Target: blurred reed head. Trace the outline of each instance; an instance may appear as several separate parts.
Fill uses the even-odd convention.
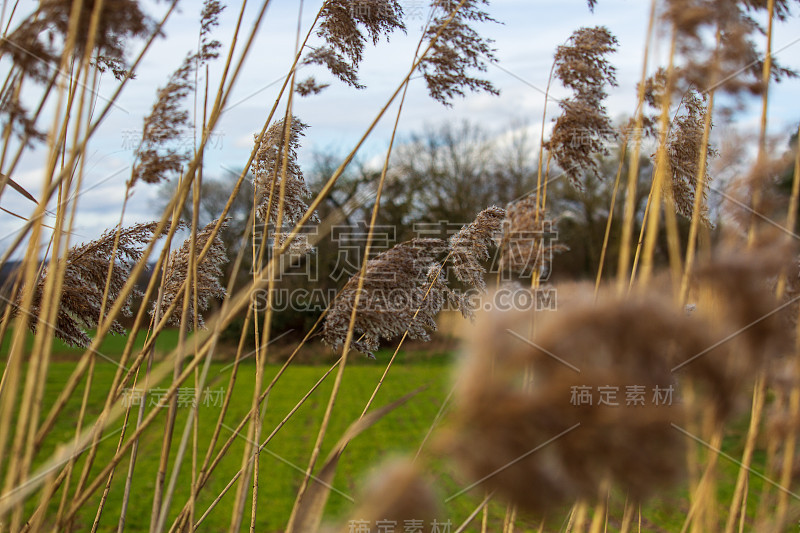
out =
[[[442,519],[440,512],[440,500],[434,489],[432,482],[426,477],[422,468],[407,459],[395,459],[377,467],[363,490],[363,496],[356,509],[351,513],[349,521],[340,528],[329,530],[345,533],[353,531],[353,524],[361,523],[366,529],[358,529],[358,531],[374,533],[385,531],[385,527],[404,528],[417,523],[420,528],[412,530],[422,533],[431,532],[432,521]],[[386,526],[380,527],[380,522]]]
[[[680,94],[692,87],[703,93],[713,89],[737,97],[763,93],[762,75],[764,54],[757,45],[766,29],[755,19],[767,16],[768,1],[762,0],[667,0],[661,17],[675,32],[679,67],[675,88]],[[782,66],[773,57],[770,78],[774,81],[796,76],[796,72]],[[775,19],[784,20],[789,14],[790,0],[778,0],[773,3]],[[714,38],[707,38],[718,34],[719,46]]]
[[[578,294],[560,303],[558,313],[535,315],[520,311],[486,313],[480,316],[471,341],[467,344],[456,381],[454,424],[444,441],[445,451],[455,457],[468,480],[483,480],[479,484],[530,511],[541,512],[582,498],[591,500],[599,496],[600,488],[608,480],[627,492],[630,497],[639,500],[681,479],[683,473],[685,438],[669,424],[682,422],[686,414],[680,400],[680,386],[670,370],[676,351],[685,355],[705,347],[706,336],[669,302],[648,298],[619,299],[604,295],[597,304]],[[661,395],[659,404],[653,400],[657,386]],[[536,334],[530,336],[532,321],[536,321]],[[600,401],[604,390],[607,402]],[[682,338],[674,342],[678,330]]]

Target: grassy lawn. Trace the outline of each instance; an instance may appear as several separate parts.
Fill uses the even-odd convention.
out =
[[[383,419],[352,442],[340,462],[327,512],[333,518],[346,515],[352,507],[351,498],[357,501],[362,480],[384,459],[418,448],[449,390],[450,370],[446,365],[419,364],[394,367],[374,403],[378,408],[420,387],[426,388],[406,404]],[[310,455],[333,381],[333,373],[280,430],[261,454],[258,531],[281,531],[288,517]],[[158,469],[165,415],[143,435],[139,449],[126,528],[129,532],[145,530],[149,523],[155,474]],[[353,420],[358,417],[384,370],[379,364],[360,364],[347,368],[322,452],[323,458]],[[264,434],[270,433],[328,368],[321,366],[289,367],[269,397],[264,422]],[[215,392],[227,388],[231,370],[227,364],[213,364],[210,371],[208,405],[200,405],[198,437],[201,461],[220,412]],[[240,467],[244,440],[238,437],[200,495],[198,509],[203,513]],[[255,378],[255,365],[249,363],[240,368],[225,424],[232,429],[248,412]],[[40,457],[45,457],[55,449],[57,443],[67,441],[73,436],[80,407],[80,394],[75,393],[43,447]],[[125,474],[128,463],[126,459],[115,474],[100,524],[100,531],[114,531],[121,508]],[[74,362],[53,362],[48,379],[44,413],[53,404],[74,367]],[[236,490],[231,490],[219,503],[203,524],[203,531],[225,531],[228,527]],[[104,399],[106,386],[112,382],[115,367],[111,364],[99,360],[95,370],[95,383],[90,393],[90,404],[96,414]],[[92,471],[97,473],[113,455],[122,425],[120,419],[106,433]],[[188,497],[190,454],[184,462],[175,494],[173,516]],[[99,491],[79,515],[80,531],[90,528],[100,497]],[[170,459],[174,459],[189,407],[182,407],[179,412]],[[454,522],[468,515],[480,499],[465,496],[457,507],[458,514],[450,517]],[[279,367],[269,366],[266,379],[271,379]],[[221,441],[232,435],[230,429],[222,429]],[[84,462],[80,459],[75,470],[79,473]],[[72,481],[73,488],[78,482],[75,475]],[[135,409],[130,422],[135,423]]]
[[[373,406],[383,406],[422,386],[424,390],[354,440],[341,458],[326,511],[331,522],[347,517],[360,497],[363,480],[384,460],[400,454],[415,454],[450,390],[452,369],[450,355],[409,363],[401,356],[398,364],[392,368]],[[333,373],[277,433],[261,455],[257,531],[278,532],[284,528],[314,444],[333,381]],[[358,417],[381,376],[390,354],[380,353],[375,363],[358,356],[345,372],[342,387],[325,440],[319,465],[350,423]],[[126,531],[144,531],[149,523],[155,477],[159,464],[166,408],[146,432],[140,443],[127,518]],[[263,435],[270,434],[329,367],[320,365],[290,366],[266,401]],[[232,369],[228,363],[213,363],[210,370],[207,402],[199,407],[198,448],[201,463],[220,412],[221,395],[227,387]],[[686,489],[669,494],[661,494],[642,509],[642,527],[649,531],[679,531],[688,510]],[[217,450],[249,409],[255,378],[255,367],[251,359],[240,367],[230,406]],[[200,517],[241,466],[244,436],[237,438],[199,497],[197,508]],[[82,382],[37,456],[40,462],[73,436],[84,386]],[[98,530],[115,531],[121,511],[123,488],[129,461],[125,458],[115,472]],[[89,399],[91,417],[99,412],[116,369],[114,364],[98,358]],[[480,488],[450,501],[441,511],[441,522],[451,520],[454,529],[470,514],[484,496]],[[49,371],[42,418],[46,414],[75,368],[75,361],[56,360]],[[228,531],[236,488],[229,490],[202,524],[200,531]],[[726,515],[738,469],[733,462],[720,458],[719,510],[722,516]],[[444,499],[463,488],[449,464],[434,459],[426,466],[437,478]],[[115,421],[103,437],[92,471],[93,478],[114,454],[122,424],[122,419]],[[191,446],[178,479],[170,517],[174,517],[189,497]],[[740,457],[747,420],[733,426],[723,448],[734,457]],[[90,530],[103,489],[98,490],[78,516],[78,530]],[[173,462],[190,407],[180,407],[171,450],[167,480],[172,471]],[[618,515],[609,517],[608,531],[619,530],[625,494],[613,494],[611,508],[618,510]],[[490,531],[501,530],[506,505],[492,502],[489,518]],[[569,509],[557,509],[547,518],[545,531],[557,531],[562,528]],[[540,520],[520,515],[518,531],[537,531]],[[749,489],[754,501],[761,490],[761,480],[751,475]],[[764,472],[764,453],[755,453],[753,469]],[[78,462],[71,483],[73,495],[84,461],[83,456]],[[280,367],[269,365],[265,379],[270,380]],[[111,344],[106,354],[118,353],[123,347]],[[49,513],[55,517],[60,491]],[[468,531],[479,531],[480,517]],[[425,446],[427,451],[435,446],[435,438]],[[250,496],[244,516],[250,516]],[[136,407],[129,422],[135,425]],[[187,383],[187,392],[193,393],[192,383]],[[164,382],[150,389],[167,386]],[[755,513],[755,502],[748,511]],[[30,503],[28,513],[32,512],[34,503]]]
[[[105,356],[118,360],[123,352],[129,337],[120,335],[108,334],[103,340],[98,350],[98,354],[101,358]],[[52,348],[53,355],[57,358],[66,358],[73,359],[83,354],[85,349],[69,345],[58,339],[53,339]],[[156,341],[156,352],[166,353],[177,345],[179,332],[175,329],[164,329]],[[13,331],[10,327],[0,343],[0,361],[4,361],[6,356],[9,352],[13,336]],[[144,346],[147,334],[145,331],[139,331],[134,344],[134,352]],[[35,336],[30,332],[26,332],[25,347],[26,353],[30,353],[33,347]],[[94,337],[93,329],[89,336]]]

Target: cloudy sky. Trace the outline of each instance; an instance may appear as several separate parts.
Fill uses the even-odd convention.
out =
[[[579,26],[606,25],[619,40],[619,50],[611,59],[618,70],[619,87],[611,92],[607,106],[612,117],[632,114],[636,99],[636,86],[641,72],[649,3],[645,0],[600,0],[593,15],[587,8],[585,0],[492,0],[488,13],[503,24],[483,24],[478,30],[494,40],[499,64],[490,66],[485,76],[502,91],[499,97],[478,93],[456,101],[449,109],[428,98],[423,79],[413,79],[400,123],[400,136],[446,121],[470,120],[498,134],[523,124],[535,131],[540,128],[544,93],[554,50]],[[117,223],[143,117],[150,111],[157,90],[196,44],[201,0],[181,0],[180,9],[167,23],[164,38],[157,41],[90,144],[74,233],[76,241],[90,240]],[[317,67],[307,67],[298,77],[313,73],[319,82],[330,82],[332,86],[319,95],[295,101],[294,113],[310,125],[300,153],[301,163],[308,164],[315,149],[347,154],[400,83],[413,58],[427,2],[420,0],[399,0],[409,16],[407,35],[399,34],[367,51],[359,74],[365,90],[347,88]],[[300,4],[299,0],[273,0],[207,152],[206,175],[220,175],[228,168],[242,168],[252,148],[253,134],[261,129],[293,58]],[[771,87],[770,128],[776,133],[788,131],[800,122],[799,81],[791,80]],[[800,20],[796,17],[775,27],[774,46],[776,60],[800,72]],[[137,184],[127,210],[126,223],[150,220],[157,216],[154,206],[157,186]],[[36,196],[41,188],[44,153],[38,150],[26,153],[13,177]],[[392,107],[366,144],[361,155],[366,160],[387,147],[395,112]],[[214,36],[223,43],[222,56],[227,53],[239,9],[238,2],[224,10]],[[26,217],[32,212],[34,205],[13,191],[6,190],[0,200],[2,207]],[[0,250],[5,249],[22,221],[0,212]],[[752,100],[735,119],[740,126],[757,125],[760,103]],[[321,0],[305,0],[302,15],[302,31],[307,31]],[[100,106],[116,87],[111,77],[102,81],[98,96]],[[246,11],[244,28],[250,28],[261,2],[252,2]],[[651,65],[664,55],[666,45],[663,38],[655,48]],[[164,12],[165,3],[145,2],[155,17]],[[17,17],[34,6],[33,0],[22,0]],[[220,65],[212,65],[210,80],[218,80]],[[128,54],[133,57],[143,43],[135,43]],[[553,97],[564,96],[564,90],[555,87]],[[548,110],[557,113],[557,107],[552,104]]]

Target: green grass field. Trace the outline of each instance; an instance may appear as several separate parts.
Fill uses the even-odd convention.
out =
[[[402,353],[377,396],[374,407],[381,407],[421,387],[421,392],[355,439],[345,451],[338,468],[326,512],[329,522],[346,520],[359,498],[363,480],[385,460],[398,455],[415,455],[451,388],[453,356],[443,355],[424,360],[404,361]],[[333,380],[332,374],[273,438],[261,455],[258,530],[264,532],[283,531],[316,438]],[[376,362],[369,361],[358,355],[346,371],[322,452],[322,459],[347,428],[360,414],[382,374],[390,354],[380,353]],[[125,531],[143,531],[150,522],[153,488],[158,467],[165,415],[145,432],[139,449]],[[263,436],[269,434],[329,367],[321,365],[299,365],[289,367],[266,401]],[[206,388],[210,394],[199,407],[198,462],[202,461],[219,414],[221,402],[232,368],[228,362],[212,363]],[[686,514],[686,491],[664,496],[642,508],[642,527],[648,531],[678,531]],[[240,468],[245,435],[236,438],[232,447],[198,497],[197,519],[207,508]],[[249,409],[255,377],[255,363],[249,359],[240,367],[230,406],[217,450]],[[40,462],[54,451],[59,443],[68,442],[74,435],[83,381],[38,454]],[[128,466],[127,458],[117,467],[98,530],[115,531],[121,510],[124,481]],[[51,364],[42,416],[46,415],[75,367],[75,361],[64,360],[69,354],[55,350],[62,357]],[[107,359],[97,359],[94,383],[89,395],[90,417],[98,414],[117,366]],[[480,488],[450,501],[442,510],[441,522],[451,521],[453,532],[476,507],[484,495]],[[226,494],[202,524],[199,531],[227,531],[236,488]],[[441,488],[443,500],[464,487],[449,464],[436,460],[426,463]],[[122,425],[121,418],[106,433],[92,470],[93,478],[114,454]],[[720,513],[726,512],[735,481],[736,465],[721,458],[718,466],[729,483],[718,485]],[[170,513],[173,518],[189,497],[191,453],[184,461]],[[89,530],[102,494],[100,489],[78,517],[78,530]],[[725,451],[739,457],[746,428],[746,419],[725,442]],[[171,474],[173,461],[190,407],[180,406],[167,477]],[[506,505],[493,502],[490,508],[489,531],[501,530]],[[547,518],[546,531],[557,531],[565,526],[568,508]],[[619,529],[624,494],[613,495],[619,515],[609,517],[609,532]],[[521,515],[517,524],[520,531],[537,531],[539,520]],[[752,476],[749,489],[754,494],[761,490],[762,480]],[[71,483],[73,492],[84,462],[81,457]],[[763,454],[755,454],[754,469],[763,472]],[[272,379],[279,367],[268,365],[266,380]],[[118,354],[121,347],[110,344],[105,354]],[[480,515],[467,531],[479,531]],[[136,412],[133,408],[128,435],[135,422]],[[187,396],[195,391],[189,382],[184,390]],[[426,451],[436,446],[436,438],[426,444]],[[141,385],[124,396],[129,401]],[[156,393],[167,383],[150,388]],[[57,504],[49,511],[55,516]],[[400,523],[395,531],[404,531]]]
[[[392,370],[373,406],[380,407],[420,387],[425,388],[410,401],[383,419],[352,442],[341,459],[328,507],[330,519],[344,516],[358,498],[362,479],[385,459],[404,453],[417,451],[449,390],[451,367],[441,364],[399,365]],[[285,526],[312,449],[333,380],[331,375],[276,435],[261,455],[258,525],[261,531],[280,531]],[[353,420],[358,417],[383,372],[382,364],[360,362],[345,371],[343,393],[338,399],[322,453],[323,458]],[[159,417],[157,426],[146,431],[139,447],[126,531],[142,531],[149,522],[155,474],[158,468],[164,417]],[[268,398],[263,433],[268,434],[327,370],[324,366],[298,366],[289,368]],[[198,437],[201,462],[220,411],[221,399],[218,395],[226,389],[232,368],[226,362],[210,366],[207,402],[200,404]],[[198,509],[203,512],[239,469],[244,439],[238,438],[200,495]],[[240,368],[225,424],[232,430],[248,411],[255,377],[255,365],[250,361]],[[80,394],[75,394],[44,444],[40,457],[47,457],[57,445],[73,437],[80,406]],[[115,531],[120,512],[125,473],[128,467],[126,459],[117,469],[100,523],[100,531]],[[89,403],[93,414],[99,411],[116,368],[108,361],[98,360]],[[75,366],[74,362],[57,361],[52,364],[48,379],[43,416],[54,402]],[[235,491],[231,489],[203,523],[202,531],[225,531],[228,527]],[[113,455],[122,425],[121,419],[105,435],[92,472],[98,472]],[[173,506],[173,516],[187,499],[190,472],[181,472]],[[464,519],[479,501],[478,497],[464,496],[457,516],[442,516],[442,521]],[[99,491],[79,518],[80,530],[89,529],[100,497]],[[171,455],[173,460],[190,406],[180,407]],[[271,379],[279,368],[270,365],[265,379]],[[136,386],[124,397],[129,401],[140,388]],[[231,431],[224,428],[219,441],[229,438]],[[76,473],[81,471],[83,459],[77,462]],[[186,457],[184,469],[191,465],[191,457]],[[187,383],[186,393],[194,391]],[[135,407],[130,422],[135,422]]]

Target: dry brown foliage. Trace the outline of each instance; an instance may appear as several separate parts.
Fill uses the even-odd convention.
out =
[[[142,253],[141,247],[151,241],[157,222],[133,225],[120,231],[118,248],[114,254],[115,230],[106,230],[99,239],[72,247],[67,254],[59,307],[54,328],[54,336],[71,345],[86,347],[91,341],[87,331],[97,326],[100,320],[104,289],[108,275],[109,263],[114,260],[114,265],[108,285],[108,301],[104,310],[104,320],[107,316],[109,309],[117,299],[135,264],[140,260]],[[47,265],[36,284],[32,305],[27,311],[30,315],[30,329],[36,332],[45,288],[54,265]],[[125,330],[117,320],[112,320],[111,332],[125,335]],[[131,299],[133,295],[129,295],[121,312],[129,317]],[[25,288],[15,298],[14,313],[18,312]]]
[[[383,35],[387,37],[397,29],[405,31],[405,26],[402,19],[403,11],[397,0],[327,0],[321,9],[319,29],[316,34],[325,40],[326,45],[312,50],[304,59],[304,64],[319,64],[324,66],[344,83],[359,89],[365,88],[358,81],[357,70],[362,59],[365,46],[369,40],[376,45]]]
[[[548,268],[552,254],[569,250],[566,245],[554,243],[554,226],[556,221],[547,217],[545,210],[538,208],[536,196],[528,196],[506,206],[506,212],[505,227],[501,247],[500,270],[506,270],[524,276],[538,275],[542,269]]]
[[[566,45],[559,46],[554,59],[554,73],[564,86],[573,91],[573,96],[559,102],[563,113],[557,118],[549,141],[545,145],[559,166],[575,186],[580,187],[580,178],[585,172],[599,178],[599,164],[595,158],[597,154],[608,154],[605,142],[615,139],[616,135],[603,103],[606,96],[605,86],[616,86],[615,69],[605,57],[616,51],[617,39],[603,26],[582,28],[573,32]]]
[[[441,33],[431,49],[420,63],[419,68],[426,82],[430,96],[444,105],[453,105],[449,102],[456,96],[464,97],[467,90],[475,92],[484,91],[497,96],[499,92],[490,81],[469,75],[470,70],[487,71],[487,62],[495,61],[494,50],[491,45],[493,41],[482,37],[471,27],[471,23],[498,22],[480,8],[488,4],[488,0],[468,0],[458,9],[451,21],[451,15],[461,3],[459,0],[432,0],[433,18],[425,32],[425,39],[429,41],[437,34]]]
[[[206,326],[201,312],[208,310],[212,298],[225,298],[226,290],[219,282],[223,274],[221,266],[228,262],[225,246],[218,234],[214,239],[205,257],[196,264],[196,276],[192,281],[186,317],[186,324],[193,329],[195,322],[200,329]],[[168,323],[177,326],[181,325],[183,302],[185,291],[184,283],[189,276],[191,264],[192,237],[184,241],[180,248],[171,252],[164,276],[164,285],[163,296],[160,304],[162,313],[175,301],[176,305],[174,311],[169,315]],[[197,257],[208,243],[218,219],[210,223],[197,233],[194,248]],[[153,316],[158,304],[154,302],[150,312]],[[220,227],[220,231],[228,224],[226,219]],[[194,308],[197,301],[197,309]]]
[[[393,339],[402,335],[408,330],[408,337],[412,339],[429,340],[429,332],[436,329],[435,317],[441,308],[443,300],[431,287],[429,276],[432,267],[438,268],[437,258],[445,249],[445,243],[438,239],[415,239],[399,244],[368,261],[353,328],[354,335],[351,347],[373,358],[373,352],[379,348],[380,339]],[[360,274],[355,274],[345,285],[331,306],[323,328],[323,340],[335,350],[339,349],[345,341],[356,296]]]
[[[489,259],[489,247],[496,244],[502,232],[506,211],[500,207],[492,206],[479,213],[473,222],[465,226],[449,239],[453,269],[457,279],[462,282],[481,291],[485,291],[486,285],[484,278],[486,271],[481,263]]]
[[[254,184],[256,195],[257,209],[256,214],[263,222],[277,225],[279,221],[280,193],[283,176],[282,167],[286,153],[285,191],[283,201],[282,225],[294,226],[308,210],[305,199],[312,195],[305,182],[302,171],[297,161],[297,150],[300,145],[300,137],[308,126],[296,117],[292,117],[288,149],[284,144],[286,133],[286,123],[284,118],[269,127],[260,142],[256,134],[257,152],[251,168],[254,174]],[[312,221],[319,221],[315,212],[312,217]]]

